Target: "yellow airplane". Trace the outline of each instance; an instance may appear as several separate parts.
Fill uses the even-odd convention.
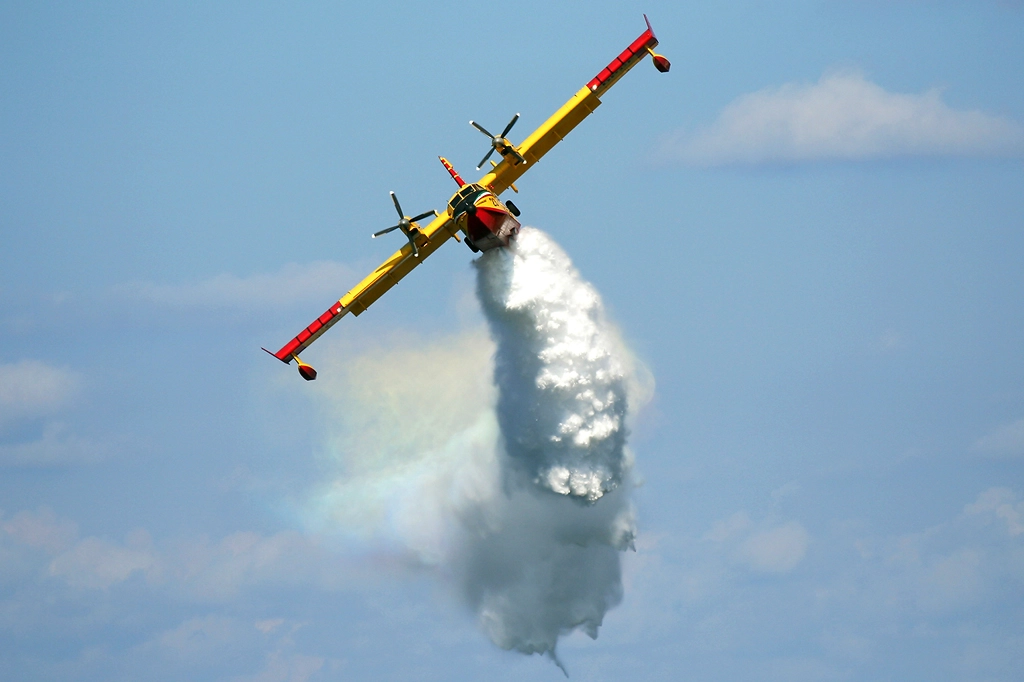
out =
[[[276,353],[263,349],[286,364],[294,360],[302,377],[313,381],[318,374],[314,368],[300,359],[299,354],[348,313],[358,316],[451,237],[459,241],[461,231],[469,248],[475,252],[508,246],[520,230],[519,211],[512,201],[503,202],[498,196],[508,188],[518,193],[515,182],[584,119],[601,104],[600,97],[627,72],[649,54],[658,72],[669,72],[670,60],[654,52],[658,42],[646,16],[647,29],[605,68],[518,146],[511,143],[506,137],[519,117],[518,112],[499,135],[494,135],[472,120],[471,125],[490,138],[491,148],[478,167],[478,171],[496,150],[502,158],[499,163],[491,162],[492,169],[476,183],[466,183],[446,159],[438,157],[460,188],[449,200],[446,213],[430,211],[411,217],[405,215],[393,191],[391,197],[400,219],[397,224],[375,233],[373,238],[400,229],[408,242]],[[435,216],[424,228],[416,222],[430,216]]]

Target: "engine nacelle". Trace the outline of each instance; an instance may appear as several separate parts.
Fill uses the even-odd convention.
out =
[[[299,374],[307,381],[315,380],[317,376],[317,371],[310,365],[297,360]]]

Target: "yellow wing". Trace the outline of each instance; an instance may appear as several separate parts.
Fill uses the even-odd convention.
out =
[[[668,71],[669,61],[652,50],[658,43],[648,21],[647,30],[516,148],[506,154],[500,163],[478,183],[500,195],[601,104],[600,97],[620,78],[647,55],[651,55],[659,71]],[[389,258],[287,344],[273,355],[287,364],[296,359],[303,378],[315,379],[316,371],[298,359],[298,355],[336,322],[349,313],[359,315],[458,231],[445,212],[434,219],[414,236],[420,257],[414,257],[411,245],[407,244]]]
[[[289,342],[273,355],[287,364],[313,342],[340,319],[349,313],[358,316],[451,237],[455,235],[456,229],[446,213],[442,213],[425,227],[419,227],[415,238],[419,254],[416,258],[409,243],[396,252]]]
[[[648,21],[647,30],[537,129],[532,133],[515,149],[525,162],[517,159],[513,153],[507,154],[497,166],[480,180],[480,184],[499,194],[508,188],[601,104],[600,97],[616,82],[647,55],[651,55],[658,71],[667,72],[670,65],[667,59],[652,50],[659,44]]]

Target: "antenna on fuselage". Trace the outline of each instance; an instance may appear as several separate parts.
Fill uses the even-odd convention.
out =
[[[444,166],[448,171],[453,179],[457,182],[460,188],[467,184],[453,167],[452,165],[446,158],[439,156],[438,158]]]

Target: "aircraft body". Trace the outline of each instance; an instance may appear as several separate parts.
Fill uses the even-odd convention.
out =
[[[670,61],[653,51],[658,44],[646,15],[647,29],[620,54],[519,145],[512,144],[506,137],[520,115],[515,115],[500,135],[493,135],[473,120],[469,123],[491,139],[491,148],[478,167],[478,171],[496,151],[502,158],[477,183],[466,183],[447,160],[440,156],[442,163],[459,186],[459,190],[452,196],[444,213],[429,211],[411,218],[405,215],[395,194],[390,193],[400,220],[398,224],[375,233],[375,237],[400,229],[409,241],[277,352],[266,351],[286,364],[294,360],[302,377],[307,380],[316,379],[316,369],[299,359],[299,354],[335,323],[349,313],[358,316],[451,237],[459,241],[464,238],[468,247],[475,252],[508,246],[520,231],[519,210],[512,201],[501,201],[500,195],[509,188],[518,193],[514,183],[583,120],[601,104],[600,97],[634,66],[649,54],[659,72],[668,72]],[[435,216],[424,227],[416,222],[430,216]]]

